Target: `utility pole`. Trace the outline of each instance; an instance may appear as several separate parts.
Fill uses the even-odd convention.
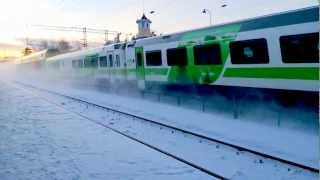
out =
[[[105,44],[108,44],[108,30],[105,30],[104,34],[105,36]]]
[[[126,33],[125,36],[125,40],[126,42],[129,41],[128,37],[133,35],[130,33]]]
[[[25,46],[28,47],[29,43],[29,39],[30,38],[26,37],[25,42]]]
[[[45,30],[52,31],[71,32],[82,33],[83,37],[83,39],[81,39],[81,44],[84,48],[88,47],[88,33],[104,35],[104,38],[105,42],[108,42],[110,38],[110,34],[111,35],[117,38],[115,39],[119,39],[118,37],[120,32],[103,29],[97,29],[85,27],[72,27],[58,26],[40,25],[32,25],[33,28],[39,28]]]
[[[117,34],[114,41],[117,43],[121,42],[120,41],[120,37],[122,33],[117,33]]]
[[[83,39],[83,44],[82,44],[84,48],[87,48],[88,47],[87,34],[87,29],[85,26],[83,29],[83,37],[82,41]]]

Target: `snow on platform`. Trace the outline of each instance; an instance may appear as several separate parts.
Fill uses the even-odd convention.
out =
[[[318,142],[319,132],[303,132],[298,130],[283,128],[277,128],[249,121],[244,121],[236,120],[220,114],[213,115],[209,113],[204,113],[171,105],[148,101],[141,99],[120,96],[99,92],[92,89],[81,89],[66,85],[60,84],[50,84],[42,82],[41,83],[28,80],[26,83],[35,85],[37,87],[48,89],[68,95],[76,97],[101,105],[113,108],[157,121],[169,125],[178,127],[214,138],[261,152],[295,162],[317,168],[319,160],[319,140]]]
[[[47,102],[23,90],[15,88],[7,84],[0,83],[0,180],[37,179],[136,179],[213,179],[203,173],[134,142],[126,138],[62,109]]]

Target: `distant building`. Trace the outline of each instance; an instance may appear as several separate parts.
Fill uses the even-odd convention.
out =
[[[138,25],[138,33],[136,37],[136,39],[137,39],[145,38],[150,37],[155,35],[151,32],[150,26],[152,22],[152,21],[148,19],[145,15],[144,13],[143,15],[140,20],[139,18],[136,22]]]

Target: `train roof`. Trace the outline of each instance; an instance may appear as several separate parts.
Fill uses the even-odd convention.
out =
[[[177,41],[181,39],[184,34],[195,32],[203,32],[235,25],[240,25],[240,32],[274,27],[281,26],[310,22],[314,22],[319,21],[319,6],[312,6],[305,8],[287,11],[256,17],[243,20],[235,21],[201,28],[190,30],[179,32],[152,37],[136,40],[136,45],[144,44],[151,44],[156,41],[158,43],[160,41],[164,42]]]
[[[91,55],[95,55],[102,52],[103,51],[118,49],[123,46],[127,44],[123,42],[119,42],[121,43],[116,43],[102,46],[88,49],[84,49],[79,51],[71,52],[63,54],[48,58],[47,61],[57,61],[63,59],[72,59],[87,56]]]
[[[46,56],[47,50],[41,50],[43,51],[36,52],[26,56],[20,57],[22,58],[17,59],[16,63],[18,64],[21,63],[21,64],[26,63],[30,63],[35,61],[39,61],[42,60],[41,57],[44,59]]]
[[[57,60],[73,58],[82,56],[86,56],[90,54],[96,54],[101,52],[105,46],[101,46],[103,47],[99,47],[88,49],[84,49],[79,51],[67,53],[63,54],[48,58],[47,61],[57,61]]]
[[[221,31],[213,31],[219,29],[229,29],[227,27],[238,26],[240,32],[275,27],[302,23],[319,21],[319,6],[312,6],[310,7],[288,11],[272,14],[231,22],[221,24],[190,30],[169,34],[141,39],[133,41],[117,43],[112,44],[90,49],[86,49],[79,51],[58,55],[47,59],[47,61],[56,61],[56,60],[72,58],[83,56],[93,55],[101,52],[105,50],[113,50],[125,45],[136,46],[134,47],[145,45],[157,43],[166,43],[181,40],[186,34],[190,34],[195,33],[202,34],[201,32],[221,33]]]

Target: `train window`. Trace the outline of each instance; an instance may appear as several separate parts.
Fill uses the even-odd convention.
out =
[[[89,60],[87,59],[85,59],[84,62],[84,67],[88,68],[89,66],[90,68],[90,64],[91,65]]]
[[[136,56],[137,60],[137,64],[138,66],[142,66],[143,64],[143,59],[142,54],[143,53],[139,52],[136,54],[137,58]]]
[[[186,48],[174,48],[172,49],[168,49],[167,52],[167,60],[168,66],[186,66],[188,61],[187,60],[187,52]]]
[[[73,60],[72,63],[72,67],[75,68],[82,68],[83,67],[82,60]]]
[[[92,67],[98,68],[97,67],[99,66],[98,59],[99,61],[98,57],[94,57],[90,59],[92,60],[91,61]]]
[[[78,68],[78,67],[77,64],[78,66],[77,60],[72,60],[72,67],[74,68]]]
[[[106,56],[103,56],[99,57],[100,68],[101,67],[107,67],[107,57]]]
[[[304,34],[285,36],[280,37],[280,40],[281,50],[283,62],[288,63],[319,63],[319,33],[307,33],[309,34]]]
[[[118,55],[116,55],[116,63],[117,67],[120,67],[120,56]]]
[[[89,67],[93,68],[97,68],[98,66],[98,57],[89,57],[87,58],[86,58],[84,62],[84,66],[87,68],[91,68]]]
[[[218,65],[222,63],[221,56],[220,45],[218,44],[214,44],[210,45],[199,45],[194,47],[194,61],[195,65]]]
[[[109,56],[109,66],[112,67],[113,67],[113,55],[111,53]]]
[[[55,62],[50,62],[49,66],[50,68],[54,68],[58,69],[60,65],[59,62],[60,61],[53,61]]]
[[[83,60],[79,59],[81,60],[78,60],[78,66],[79,68],[83,68]]]
[[[265,39],[255,39],[251,40],[248,40],[231,42],[230,46],[231,60],[232,64],[265,64],[269,63],[269,57],[267,45],[267,40]]]
[[[161,52],[159,49],[158,51],[154,51],[146,52],[146,62],[147,66],[160,66],[162,65],[162,61]]]

